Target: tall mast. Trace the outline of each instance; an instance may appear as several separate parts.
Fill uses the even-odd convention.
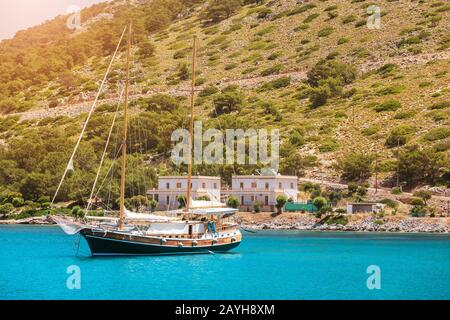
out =
[[[193,41],[192,64],[192,72],[191,95],[191,99],[190,114],[191,112],[190,121],[190,125],[189,148],[188,174],[187,185],[187,198],[186,209],[189,210],[191,206],[191,183],[193,160],[192,152],[193,150],[194,122],[194,105],[195,97],[196,65],[197,36],[194,36]]]
[[[130,20],[128,31],[127,57],[126,70],[125,94],[124,115],[123,137],[122,148],[122,154],[121,177],[120,202],[119,231],[124,228],[125,211],[125,194],[126,172],[127,141],[128,121],[128,114],[129,92],[129,81],[130,71],[131,49],[132,23]]]

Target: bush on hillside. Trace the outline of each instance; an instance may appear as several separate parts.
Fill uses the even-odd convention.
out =
[[[370,178],[372,174],[372,170],[373,156],[366,153],[358,152],[354,152],[346,155],[342,158],[338,160],[338,168],[342,171],[341,178],[347,181],[358,182],[365,181]]]
[[[243,105],[243,99],[244,101],[243,95],[239,92],[225,92],[214,98],[213,103],[214,107],[215,115],[220,116],[218,115],[226,114],[237,111],[240,111]]]
[[[241,6],[240,0],[210,0],[205,10],[205,18],[213,23],[217,23],[226,19],[230,18]]]

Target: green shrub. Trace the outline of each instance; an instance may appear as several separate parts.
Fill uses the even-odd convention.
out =
[[[370,178],[372,174],[372,170],[373,156],[369,154],[360,152],[353,152],[349,153],[338,160],[338,167],[342,173],[340,177],[346,181],[358,182],[361,181],[365,181]],[[356,187],[355,192],[357,189],[357,185]]]
[[[332,5],[327,7],[323,10],[326,12],[333,11],[338,9],[338,6],[336,5]]]
[[[414,117],[416,114],[416,112],[414,111],[402,111],[404,112],[399,112],[394,115],[394,119],[406,119]]]
[[[261,30],[256,33],[257,36],[263,36],[276,30],[277,28],[276,26],[272,25],[273,26],[269,26]]]
[[[339,145],[335,140],[331,139],[325,139],[319,146],[319,151],[323,153],[330,152],[334,151],[338,149]]]
[[[3,215],[4,218],[8,215],[13,212],[15,208],[14,208],[13,204],[9,203],[5,203],[7,204],[0,205],[0,215]]]
[[[241,93],[237,92],[225,92],[216,97],[213,101],[215,113],[217,116],[220,115],[230,113],[236,111],[240,111],[243,105],[243,97]]]
[[[402,92],[405,88],[403,85],[391,85],[393,86],[388,86],[381,89],[377,91],[377,95],[381,95],[379,96],[386,95],[397,94]]]
[[[438,128],[434,128],[432,129],[424,135],[424,139],[428,141],[433,141],[445,139],[449,137],[450,135],[450,128],[444,127],[440,127]]]
[[[398,160],[399,158],[399,180],[406,183],[410,187],[420,184],[434,184],[441,179],[445,179],[445,173],[441,170],[446,166],[444,155],[439,153],[434,152],[432,147],[422,148],[416,145],[408,146],[399,151]]]
[[[402,194],[402,189],[398,187],[395,187],[391,189],[391,192],[393,195],[397,195]]]
[[[232,63],[225,65],[224,69],[227,70],[231,70],[237,67],[239,65],[236,63]]]
[[[226,19],[230,18],[241,6],[240,0],[211,0],[208,4],[205,10],[205,18],[209,20],[214,23],[217,23]]]
[[[382,76],[386,76],[392,74],[393,72],[399,68],[398,65],[390,63],[384,65],[375,71],[375,73]]]
[[[253,204],[253,209],[255,213],[260,213],[261,211],[261,203],[259,201],[255,201]]]
[[[314,197],[313,202],[314,206],[318,208],[319,211],[322,211],[328,204],[328,202],[326,198],[320,196],[315,198]]]
[[[358,28],[362,26],[366,25],[366,21],[367,20],[363,19],[355,23],[355,27]]]
[[[145,98],[142,100],[145,105],[145,106],[148,111],[169,111],[167,112],[173,111],[178,108],[179,108],[180,104],[178,100],[175,98],[169,95],[165,94],[156,94],[148,98]]]
[[[214,94],[219,92],[219,89],[215,86],[212,85],[205,88],[201,91],[200,90],[199,96],[201,97],[205,97],[210,96]]]
[[[330,27],[326,27],[320,30],[319,31],[317,35],[320,37],[324,37],[328,36],[334,32],[334,28]]]
[[[375,134],[380,131],[380,127],[376,125],[371,125],[373,126],[370,126],[361,130],[362,134],[365,136],[370,136]]]
[[[291,82],[291,77],[282,77],[271,81],[264,84],[258,88],[259,91],[263,91],[272,90],[283,88],[289,86]]]
[[[178,208],[185,208],[187,204],[187,200],[186,195],[178,195],[176,198],[177,201],[179,205],[178,204]]]
[[[262,75],[260,76],[266,76],[274,74],[278,74],[283,68],[283,66],[282,64],[278,64],[263,70],[260,74]]]
[[[331,78],[338,79],[342,85],[350,84],[356,79],[357,75],[357,70],[354,66],[344,62],[337,60],[321,60],[308,72],[307,77],[307,81],[311,86],[315,87],[320,85],[320,80],[325,80]]]
[[[394,147],[401,146],[406,144],[410,134],[414,133],[415,132],[415,128],[409,125],[400,125],[391,130],[390,134],[387,139],[385,145],[392,148]]]
[[[258,12],[257,18],[259,19],[263,19],[265,18],[272,13],[272,10],[269,8],[264,8]]]
[[[376,105],[374,109],[377,112],[384,112],[395,111],[400,108],[401,108],[401,104],[399,101],[395,100],[390,100],[386,101]]]
[[[342,23],[345,24],[346,24],[356,21],[357,17],[354,15],[349,15],[347,16],[342,19]]]
[[[306,11],[316,7],[316,5],[312,3],[308,3],[298,7],[291,10],[286,13],[287,16],[290,16],[302,13]]]
[[[288,198],[284,195],[278,195],[276,199],[276,205],[277,211],[280,215],[282,213],[282,209],[283,209],[288,200]]]
[[[450,107],[450,100],[444,100],[446,101],[437,102],[432,105],[431,105],[430,109],[434,110],[439,109],[444,109]]]
[[[414,197],[422,199],[425,205],[427,205],[427,201],[431,199],[432,197],[432,192],[428,190],[423,189],[421,190],[415,191],[413,194]]]
[[[276,52],[275,52],[271,54],[266,58],[269,60],[275,60],[281,56],[282,54],[282,52],[278,51]]]
[[[303,23],[307,23],[311,22],[315,19],[321,15],[319,13],[315,13],[313,14],[312,14],[307,17],[303,20]]]
[[[227,206],[232,207],[230,208],[235,208],[235,209],[239,207],[240,206],[240,202],[238,198],[233,196],[229,196],[227,200]]]
[[[308,29],[309,27],[309,25],[307,24],[302,24],[297,27],[293,29],[295,30],[293,31],[297,32]]]
[[[16,208],[22,207],[24,204],[24,199],[20,197],[17,197],[12,200],[13,207],[14,206]]]
[[[347,37],[342,37],[338,40],[337,44],[340,45],[347,43],[349,40]]]
[[[399,204],[398,203],[397,201],[387,198],[384,199],[379,202],[382,203],[389,207],[393,209],[397,208]]]

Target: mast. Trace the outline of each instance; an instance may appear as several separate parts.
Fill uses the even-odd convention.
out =
[[[121,177],[120,202],[120,207],[119,224],[118,226],[119,230],[123,230],[124,225],[125,213],[125,194],[126,172],[127,141],[128,121],[128,114],[129,92],[129,81],[130,71],[131,49],[132,23],[130,20],[128,31],[127,57],[126,70],[125,94],[124,115],[123,137],[122,148],[122,154]]]
[[[187,188],[186,211],[190,210],[191,204],[191,183],[193,160],[192,154],[193,148],[194,124],[194,110],[195,92],[195,88],[196,74],[195,76],[196,68],[196,57],[197,37],[195,34],[193,40],[192,64],[192,72],[191,95],[191,103],[190,110],[191,114],[190,119],[190,125],[189,148],[188,169]]]

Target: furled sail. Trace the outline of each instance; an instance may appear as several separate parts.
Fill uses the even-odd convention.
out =
[[[133,212],[126,209],[125,210],[125,219],[128,220],[135,220],[156,221],[161,221],[159,222],[167,221],[171,221],[178,220],[174,217],[162,216],[153,214],[139,213]]]
[[[210,200],[212,201],[206,200],[192,200],[191,198],[191,207],[192,209],[199,208],[220,208],[225,207],[225,204],[222,203],[218,201]]]

